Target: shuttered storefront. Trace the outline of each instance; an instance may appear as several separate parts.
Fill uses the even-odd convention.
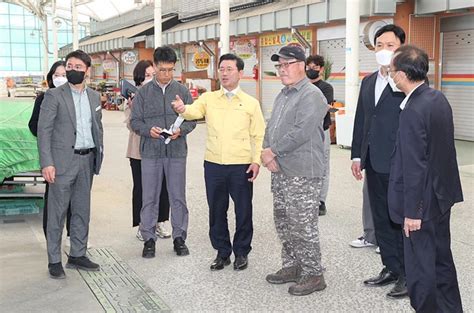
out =
[[[276,75],[276,70],[274,66],[274,62],[271,61],[271,56],[279,51],[282,47],[287,45],[290,43],[297,43],[296,37],[294,39],[289,31],[284,33],[275,33],[273,34],[260,36],[259,40],[260,44],[260,56],[261,98],[262,111],[265,119],[268,120],[271,116],[274,100],[283,87],[284,87],[279,79]],[[300,34],[310,43],[312,39],[312,34],[311,30],[300,30]]]
[[[280,80],[276,75],[276,70],[274,66],[274,62],[271,61],[271,56],[279,51],[282,45],[272,46],[262,47],[260,55],[261,55],[261,100],[262,110],[265,120],[270,119],[274,101],[276,97],[283,87],[283,86]]]
[[[327,82],[333,86],[334,90],[334,96],[335,100],[345,102],[345,43],[345,38],[340,38],[338,39],[334,39],[318,41],[319,50],[318,54],[322,55],[326,59],[326,63],[332,62],[332,73]],[[361,79],[366,75],[373,72],[379,68],[375,58],[375,53],[367,48],[363,43],[361,38],[359,46],[359,70]]]
[[[455,132],[455,139],[474,141],[474,30],[469,30],[446,32],[443,33],[442,61],[442,70],[441,89],[452,106]]]

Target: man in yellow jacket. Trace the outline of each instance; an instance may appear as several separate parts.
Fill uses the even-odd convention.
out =
[[[258,176],[260,165],[260,156],[265,128],[265,124],[259,101],[240,90],[239,82],[243,75],[244,61],[231,53],[220,56],[219,65],[220,80],[222,88],[217,91],[204,93],[191,105],[184,105],[183,101],[177,96],[173,104],[175,110],[188,120],[200,119],[205,117],[208,131],[204,166],[206,190],[210,217],[210,237],[212,245],[218,252],[216,258],[210,266],[210,270],[220,270],[230,263],[230,254],[235,253],[234,270],[244,270],[248,264],[247,256],[251,249],[251,242],[253,234],[252,215],[252,204],[253,182]],[[227,212],[229,204],[229,195],[234,201],[236,220],[236,231],[231,244],[227,221]]]

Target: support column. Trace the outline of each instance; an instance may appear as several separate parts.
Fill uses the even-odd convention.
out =
[[[161,0],[154,0],[154,47],[156,48],[162,46],[162,7]]]
[[[49,70],[49,62],[48,43],[49,45],[48,38],[48,37],[47,14],[46,16],[45,14],[42,19],[42,31],[43,51],[43,72],[45,79],[47,75],[47,74]]]
[[[346,71],[345,82],[345,114],[336,114],[336,125],[337,129],[336,136],[337,145],[349,147],[352,145],[352,138],[355,114],[357,104],[359,89],[359,29],[360,17],[359,0],[346,0],[346,60],[345,67]]]
[[[79,42],[78,23],[78,14],[76,4],[76,0],[71,0],[71,4],[72,22],[72,29],[73,43],[72,41],[73,46],[73,50],[75,50],[79,49]]]
[[[52,0],[52,33],[53,51],[53,59],[55,63],[58,59],[58,51],[57,32],[57,27],[56,22],[57,18],[56,9],[56,0]]]
[[[359,29],[360,19],[359,0],[348,0],[346,3],[346,67],[345,90],[345,102],[346,112],[355,112],[357,103],[359,88]]]
[[[230,9],[229,0],[220,0],[220,55],[224,54],[229,53],[229,34],[230,14]]]

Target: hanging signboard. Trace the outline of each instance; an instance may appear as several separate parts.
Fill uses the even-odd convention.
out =
[[[102,66],[102,58],[98,56],[93,56],[91,59],[92,67],[98,67]]]
[[[296,38],[289,32],[287,33],[281,33],[266,35],[260,37],[260,46],[262,47],[269,46],[282,45],[286,45],[290,43],[298,42]],[[299,30],[300,34],[309,42],[313,41],[312,40],[312,34],[311,30]]]
[[[238,56],[244,60],[249,59],[256,56],[256,39],[246,39],[248,40],[243,40],[231,41],[230,44],[230,50]]]
[[[116,69],[116,62],[113,60],[107,59],[105,60],[104,60],[102,65],[104,70],[108,72],[112,71]]]
[[[210,61],[210,56],[204,51],[198,51],[194,53],[193,58],[193,62],[194,66],[198,69],[207,69],[209,65]]]
[[[127,51],[122,54],[122,59],[124,63],[129,65],[134,64],[137,60],[137,56],[135,52],[133,51]]]

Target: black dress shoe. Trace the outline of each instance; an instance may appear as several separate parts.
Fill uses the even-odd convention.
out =
[[[155,241],[152,239],[148,239],[144,244],[142,255],[143,258],[151,258],[155,257]]]
[[[73,269],[80,269],[88,271],[99,271],[101,267],[97,264],[91,261],[88,257],[84,256],[80,257],[73,257],[69,256],[67,264],[66,263],[66,268]]]
[[[248,265],[248,260],[247,256],[236,256],[234,263],[234,270],[238,271],[246,269]]]
[[[180,237],[178,237],[173,240],[174,250],[178,256],[182,256],[189,255],[189,251],[186,245],[184,240]]]
[[[222,270],[223,268],[231,263],[230,258],[231,257],[223,257],[217,256],[210,266],[210,269],[213,271],[218,270]]]
[[[326,202],[320,201],[319,210],[319,216],[323,216],[326,215],[327,211],[325,203]]]
[[[406,284],[406,280],[404,275],[400,275],[395,285],[390,291],[387,295],[387,297],[394,299],[399,299],[408,296],[408,292]]]
[[[378,276],[369,279],[364,281],[364,285],[372,287],[384,286],[393,282],[397,281],[398,277],[399,276],[390,271],[385,267],[380,273]]]
[[[49,274],[51,278],[56,279],[64,279],[65,277],[65,273],[63,268],[61,262],[57,263],[49,263],[48,266]]]

